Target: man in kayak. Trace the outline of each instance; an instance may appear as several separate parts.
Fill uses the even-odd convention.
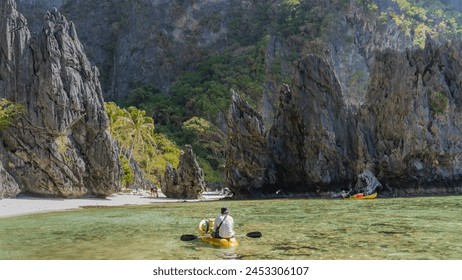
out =
[[[233,218],[229,215],[229,210],[227,207],[223,207],[222,209],[221,207],[221,215],[215,218],[213,225],[213,230],[212,237],[217,238],[223,238],[228,239],[233,238],[235,234],[234,229],[234,222]]]

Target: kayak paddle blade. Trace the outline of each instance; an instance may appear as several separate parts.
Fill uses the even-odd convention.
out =
[[[180,238],[180,240],[185,241],[190,241],[194,240],[198,238],[198,236],[189,234],[184,234],[186,235],[182,235]]]
[[[258,238],[262,237],[262,233],[260,232],[250,232],[246,234],[247,237],[254,238]]]

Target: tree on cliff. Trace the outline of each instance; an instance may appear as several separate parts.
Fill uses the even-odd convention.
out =
[[[18,118],[24,111],[24,107],[20,104],[16,104],[6,99],[2,98],[1,100],[0,98],[0,130],[6,129],[11,123],[14,119]]]

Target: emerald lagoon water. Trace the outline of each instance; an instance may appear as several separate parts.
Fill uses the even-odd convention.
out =
[[[207,260],[211,259],[276,260],[305,259],[322,260],[366,260],[370,259],[387,260],[420,259],[429,260],[440,259],[445,260],[462,259],[462,196],[445,197],[397,198],[353,201],[322,199],[258,200],[169,203],[135,206],[90,208],[61,212],[54,212],[7,218],[0,218],[0,260],[50,259],[129,260],[157,259],[162,260]],[[198,224],[202,219],[216,216],[222,205],[229,206],[235,221],[236,233],[242,235],[254,231],[261,231],[264,237],[255,239],[243,236],[238,237],[239,247],[224,249],[198,240],[190,241],[180,241],[181,234],[196,234]]]

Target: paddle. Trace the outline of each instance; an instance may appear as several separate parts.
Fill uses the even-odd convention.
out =
[[[262,237],[262,233],[260,232],[250,232],[245,235],[246,236],[252,238],[258,238]]]
[[[185,234],[180,237],[180,240],[185,241],[191,241],[196,239],[199,237],[196,235],[189,234]],[[245,236],[251,238],[258,238],[262,237],[262,233],[260,232],[250,232],[244,235],[237,235],[240,236]]]
[[[194,240],[198,238],[198,236],[189,234],[184,234],[186,235],[182,235],[180,238],[180,240],[185,241],[190,241]]]

